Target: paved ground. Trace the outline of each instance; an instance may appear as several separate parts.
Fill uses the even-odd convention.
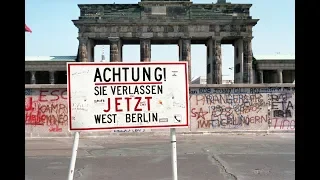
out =
[[[295,179],[295,143],[294,134],[244,135],[225,135],[181,135],[177,137],[178,161],[178,180],[184,180],[291,180]],[[80,139],[78,155],[74,179],[79,180],[172,180],[171,167],[171,147],[168,136],[153,136],[145,138],[138,136],[124,137],[92,138]],[[68,167],[71,155],[72,145],[73,139],[38,139],[26,140],[26,165],[25,180],[67,180]]]

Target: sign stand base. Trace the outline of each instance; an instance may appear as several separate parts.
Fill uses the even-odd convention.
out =
[[[79,142],[79,140],[80,132],[75,132],[74,141],[72,150],[72,154],[69,168],[68,175],[68,180],[73,180],[74,174],[75,165],[76,161],[78,148]]]
[[[177,169],[177,158],[176,139],[176,129],[174,128],[170,128],[170,134],[172,149],[172,180],[178,180]],[[80,132],[75,132],[74,139],[73,147],[72,150],[72,154],[71,158],[70,163],[68,174],[68,180],[73,180],[74,174],[75,165],[77,156],[79,141]]]
[[[172,179],[174,180],[178,180],[177,169],[177,157],[176,140],[176,129],[174,128],[170,128],[170,134],[172,149]]]

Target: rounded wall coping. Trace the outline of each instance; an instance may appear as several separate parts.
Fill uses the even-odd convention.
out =
[[[192,88],[260,88],[283,87],[295,87],[295,84],[289,83],[273,83],[271,84],[190,84],[189,87]]]
[[[25,89],[60,89],[67,88],[67,84],[25,84]]]
[[[278,84],[274,83],[276,84],[191,84],[190,83],[189,88],[258,88],[285,87],[295,87],[295,84],[290,83],[286,83]],[[28,89],[52,89],[67,88],[67,84],[25,84],[25,88]]]

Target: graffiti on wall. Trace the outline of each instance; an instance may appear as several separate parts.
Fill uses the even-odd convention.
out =
[[[25,124],[28,126],[32,126],[42,128],[46,128],[50,132],[62,132],[63,128],[67,127],[68,120],[67,107],[67,93],[66,89],[42,89],[38,90],[26,89],[25,92]]]
[[[268,110],[270,115],[272,119],[270,127],[270,129],[279,130],[294,130],[295,128],[295,96],[294,92],[281,92],[283,93],[278,93],[268,94],[268,100],[270,103],[269,109]]]
[[[278,128],[282,129],[294,125],[294,102],[287,99],[294,97],[294,88],[281,88],[275,88],[193,88],[190,90],[191,114],[191,124],[193,128],[202,130],[219,129],[249,129],[247,130],[267,129],[273,122],[274,128]],[[288,119],[289,115],[291,119]]]
[[[190,129],[192,131],[238,130],[295,130],[295,88],[289,88],[276,87],[272,88],[190,88]],[[66,89],[25,89],[25,118],[26,132],[47,133],[68,132],[67,95]],[[123,129],[119,130],[112,130],[111,133],[128,133],[132,132],[136,133],[147,132],[151,132],[151,130],[135,129]],[[79,109],[84,107],[75,107]]]
[[[193,88],[192,93],[190,97],[191,103],[191,123],[196,123],[196,128],[199,129],[228,129],[249,128],[252,126],[260,126],[268,123],[268,117],[264,107],[267,106],[266,98],[263,94],[259,93],[255,93],[249,94],[248,89],[240,88],[199,88],[197,89]]]

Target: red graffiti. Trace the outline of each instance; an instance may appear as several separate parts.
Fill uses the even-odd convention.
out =
[[[46,90],[40,90],[40,92],[38,101],[41,102],[53,101],[57,101],[61,98],[62,99],[67,99],[67,90],[60,90],[56,89],[58,90],[50,90],[52,91]]]
[[[66,126],[68,120],[67,103],[66,98],[67,100],[66,93],[68,91],[61,89],[54,90],[46,90],[32,91],[35,92],[39,92],[25,97],[25,124],[27,125],[40,126],[49,127],[49,132],[62,132],[62,126]]]
[[[209,113],[207,111],[203,111],[203,110],[201,107],[198,112],[197,112],[195,108],[192,108],[191,113],[191,117],[196,117],[197,120],[203,119],[204,121],[206,119],[205,116],[207,114]]]
[[[26,97],[25,100],[25,111],[31,111],[32,109],[32,97]]]
[[[211,124],[212,126],[212,121],[210,120],[201,120],[197,122],[198,124],[198,128],[210,128]]]
[[[49,128],[49,132],[62,132],[62,128],[60,128],[57,126],[55,127],[53,126]]]
[[[25,124],[28,125],[44,125],[46,124],[47,126],[56,125],[66,125],[67,123],[68,117],[67,119],[67,114],[49,114],[51,113],[46,114],[42,113],[39,109],[39,111],[35,111],[27,112],[25,115]]]
[[[284,129],[291,130],[295,130],[295,120],[290,120],[278,118],[273,118],[272,121],[273,127],[274,129],[278,129],[282,130]]]
[[[260,94],[217,94],[207,94],[205,95],[196,95],[194,96],[195,98],[196,105],[209,105],[228,104],[243,104],[247,102],[253,103],[257,103],[263,101],[263,96]]]
[[[29,113],[25,114],[25,124],[28,125],[33,125],[35,126],[39,125],[43,126],[45,123],[45,117],[42,117],[46,115],[41,116],[40,113],[35,115],[30,113],[28,114]]]

